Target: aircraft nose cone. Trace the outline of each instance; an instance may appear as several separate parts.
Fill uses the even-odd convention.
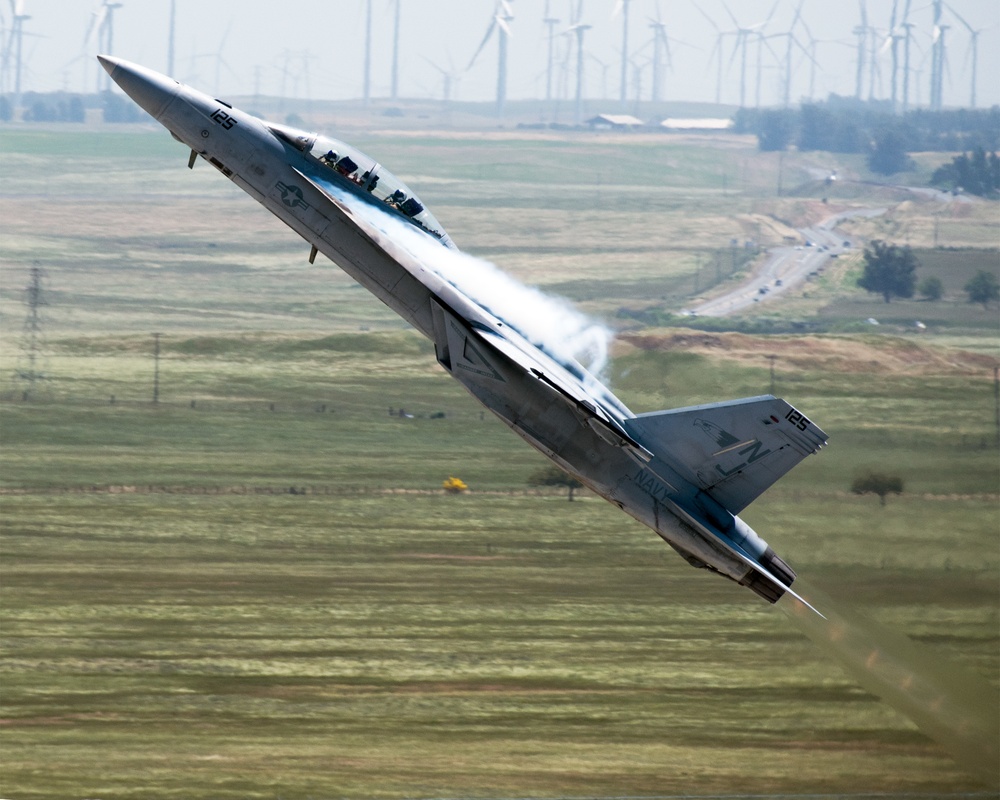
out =
[[[98,60],[111,77],[134,101],[155,118],[159,119],[168,104],[178,92],[180,84],[164,75],[136,64],[110,56],[98,55]]]

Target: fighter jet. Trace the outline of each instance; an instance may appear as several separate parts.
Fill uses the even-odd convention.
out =
[[[587,487],[657,533],[691,564],[727,577],[773,603],[787,592],[808,606],[791,588],[796,573],[737,514],[806,456],[824,447],[828,437],[815,423],[783,400],[769,395],[636,415],[576,360],[533,341],[531,335],[433,266],[456,252],[455,244],[416,194],[376,160],[342,141],[262,120],[152,70],[108,55],[98,58],[113,80],[138,104],[190,150],[189,167],[204,158],[310,244],[310,264],[321,252],[434,343],[437,362],[514,432]]]

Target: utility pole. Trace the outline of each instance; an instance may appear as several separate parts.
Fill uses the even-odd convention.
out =
[[[26,288],[26,302],[28,309],[23,330],[21,365],[17,371],[17,376],[26,386],[22,393],[22,399],[27,400],[34,395],[37,381],[44,377],[39,367],[42,333],[41,329],[40,308],[45,303],[42,292],[43,269],[36,266],[31,268],[29,284]]]
[[[159,370],[160,348],[160,338],[161,334],[158,332],[153,332],[154,342],[154,372],[153,395],[153,405],[158,404],[159,398]]]
[[[775,362],[778,356],[773,354],[766,357],[770,360],[770,393],[773,397],[775,394]]]
[[[995,407],[996,444],[1000,448],[1000,366],[994,366],[994,385]]]

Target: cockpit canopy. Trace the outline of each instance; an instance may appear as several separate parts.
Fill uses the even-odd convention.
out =
[[[326,178],[338,175],[341,181],[358,193],[365,193],[437,238],[450,247],[455,247],[439,222],[426,208],[413,191],[398,178],[365,153],[339,140],[276,124],[268,124],[269,128],[277,137],[308,156],[310,160],[323,169]]]

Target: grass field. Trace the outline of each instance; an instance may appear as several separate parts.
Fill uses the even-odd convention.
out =
[[[332,267],[306,264],[307,247],[208,168],[187,172],[179,145],[152,134],[0,134],[3,159],[0,378],[3,657],[0,661],[0,794],[8,798],[387,798],[852,795],[978,796],[983,787],[904,717],[863,690],[772,608],[738,586],[686,566],[661,540],[601,500],[526,489],[527,478],[544,461],[474,403],[434,362],[432,349]],[[799,337],[630,328],[619,337],[608,381],[636,412],[768,392],[773,354],[775,390],[822,425],[832,440],[747,510],[745,517],[809,583],[1000,686],[1000,553],[997,546],[998,466],[992,370],[1000,337],[987,316],[963,319],[962,271],[995,258],[995,250],[922,251],[921,262],[946,280],[946,299],[924,336],[904,332],[913,308],[894,302],[881,332]],[[725,243],[754,226],[773,174],[746,144],[663,146],[606,139],[382,137],[363,142],[417,186],[457,239],[534,283],[552,286],[614,322],[617,309],[646,301],[659,280],[667,298]],[[15,378],[27,267],[46,269],[43,353],[46,374],[27,403]],[[846,293],[852,266],[846,262],[814,298],[793,299],[778,315],[816,314],[847,331],[869,299]],[[898,470],[907,490],[886,504],[847,491],[859,468]],[[629,180],[603,165],[573,186],[577,203],[557,184],[611,149]],[[161,331],[160,403],[152,399],[152,331]],[[450,474],[468,482],[470,494],[446,497],[439,487]],[[960,246],[973,247],[989,225],[988,214]]]

